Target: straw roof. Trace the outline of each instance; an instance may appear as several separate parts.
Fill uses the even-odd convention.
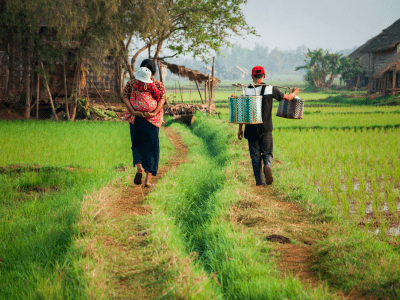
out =
[[[396,44],[400,43],[400,19],[399,19],[387,28],[383,30],[380,34],[369,40],[363,45],[350,54],[348,58],[356,59],[363,55],[364,53],[380,51],[388,50],[396,46]]]
[[[212,75],[205,74],[195,70],[192,70],[183,66],[178,65],[169,63],[161,59],[161,63],[165,65],[172,73],[177,75],[183,77],[189,78],[190,81],[196,81],[200,84],[206,82],[208,82],[209,78]],[[221,80],[214,76],[214,85],[218,84]]]
[[[377,69],[373,76],[373,77],[378,78],[383,75],[383,74],[396,64],[400,63],[400,53],[398,53],[392,57],[383,65]]]

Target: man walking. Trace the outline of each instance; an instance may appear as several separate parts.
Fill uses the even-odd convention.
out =
[[[254,87],[251,85],[245,89],[245,95],[247,96],[262,95],[262,124],[246,124],[245,129],[243,134],[243,124],[239,124],[238,137],[241,140],[244,136],[248,141],[253,170],[256,181],[256,185],[260,185],[265,186],[265,184],[269,185],[273,183],[273,178],[271,169],[273,156],[273,143],[272,132],[273,128],[272,121],[272,103],[273,99],[280,101],[283,99],[289,101],[293,99],[298,95],[299,89],[295,87],[291,94],[283,94],[277,87],[273,86],[265,85],[265,72],[263,66],[255,66],[252,70],[252,78],[254,83]],[[262,160],[264,165],[262,169]],[[263,172],[265,176],[261,176]]]

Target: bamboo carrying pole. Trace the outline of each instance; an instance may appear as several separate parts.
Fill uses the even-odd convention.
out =
[[[293,89],[290,87],[277,86],[273,85],[276,87],[280,88],[285,89],[285,93],[286,93],[288,89],[289,92],[293,92]],[[239,83],[237,84],[232,84],[232,86],[238,87],[242,87],[242,88],[246,86],[244,85]],[[269,86],[271,85],[265,84],[256,84],[259,86]],[[301,91],[300,88],[299,91]]]
[[[53,101],[49,87],[47,79],[45,74],[42,76],[44,76],[45,84],[47,91],[49,95],[51,105],[52,109],[52,110],[54,114],[55,119],[58,121],[58,119],[55,109]],[[43,62],[41,61],[40,61],[42,69],[44,70]]]

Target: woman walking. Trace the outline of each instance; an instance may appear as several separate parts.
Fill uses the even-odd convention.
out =
[[[145,187],[152,187],[151,178],[157,175],[159,159],[159,130],[163,121],[163,107],[166,97],[166,93],[164,85],[152,77],[156,71],[156,67],[154,61],[147,59],[141,63],[141,69],[135,73],[135,78],[129,81],[126,85],[123,92],[123,101],[127,107],[126,118],[130,124],[130,130],[132,146],[133,164],[138,169],[134,179],[134,184],[141,184],[143,172],[146,172]],[[154,88],[157,90],[155,93]]]

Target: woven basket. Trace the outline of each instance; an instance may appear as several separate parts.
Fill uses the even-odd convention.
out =
[[[304,100],[297,97],[290,101],[286,100],[281,100],[278,107],[276,116],[291,119],[303,119],[304,101]]]
[[[262,96],[245,96],[243,91],[243,96],[236,96],[236,89],[235,91],[235,95],[229,98],[229,123],[248,124],[258,124],[262,123]]]

